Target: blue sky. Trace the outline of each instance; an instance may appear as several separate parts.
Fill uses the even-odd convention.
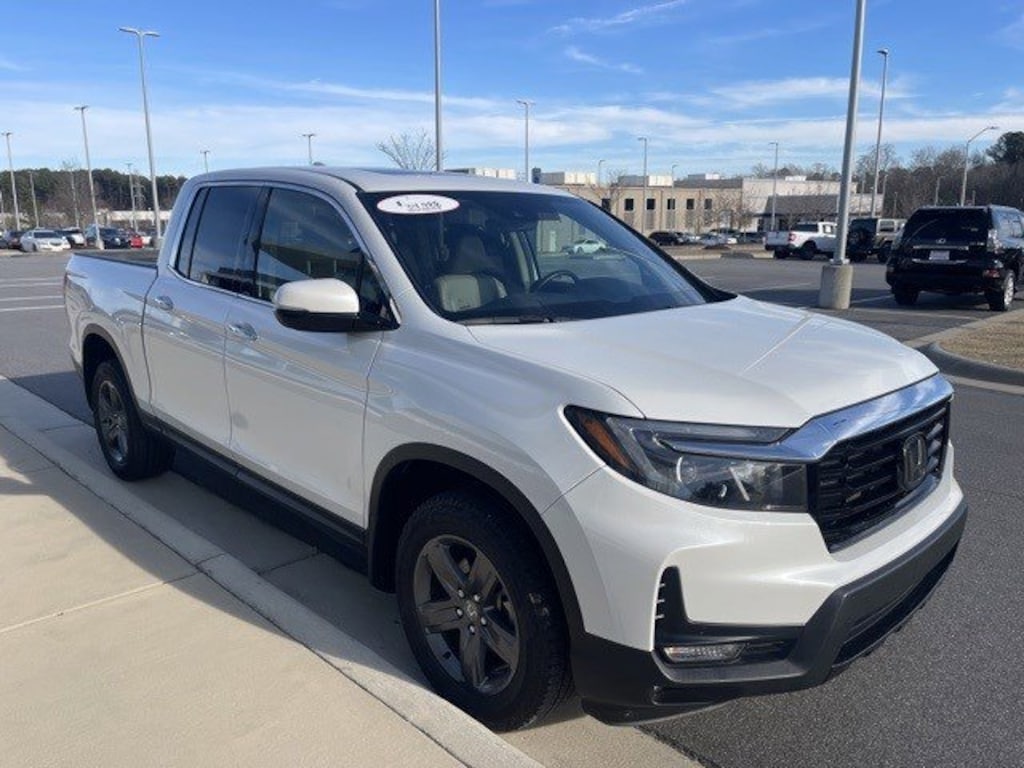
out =
[[[306,142],[299,134],[315,131],[314,158],[330,164],[384,166],[389,162],[374,146],[392,134],[433,130],[433,0],[206,0],[63,0],[5,0],[0,68],[0,131],[11,131],[15,167],[58,167],[65,161],[85,163],[77,105],[86,103],[92,167],[147,168],[136,42],[118,26],[157,30],[161,36],[146,42],[147,72],[157,171],[190,175],[202,170],[201,150],[208,149],[211,168],[306,162]],[[523,109],[515,99],[531,99],[531,161],[546,170],[609,170],[639,173],[643,156],[638,136],[648,136],[650,173],[746,173],[755,163],[772,164],[772,141],[780,142],[780,163],[840,165],[852,46],[855,0],[442,0],[445,144],[447,166],[523,167]],[[875,49],[890,48],[884,138],[905,161],[915,148],[958,146],[985,125],[999,125],[972,147],[983,148],[1005,130],[1024,130],[1024,5],[1018,0],[868,0],[857,152],[874,146],[882,61]]]

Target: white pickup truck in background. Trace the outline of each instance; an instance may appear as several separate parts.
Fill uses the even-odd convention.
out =
[[[820,221],[816,222],[800,222],[788,230],[769,231],[765,240],[765,250],[774,252],[775,258],[784,259],[791,255],[797,256],[805,260],[812,260],[818,253],[833,254],[836,248],[837,237],[836,224],[832,222]]]
[[[495,729],[521,728],[545,716],[576,687],[586,711],[607,722],[634,723],[707,707],[730,699],[818,686],[879,645],[923,604],[952,561],[968,515],[948,438],[953,389],[926,358],[888,336],[839,319],[755,301],[710,287],[598,207],[550,187],[451,174],[308,167],[222,171],[193,177],[181,188],[156,264],[77,254],[68,263],[65,284],[70,354],[83,379],[103,454],[112,472],[129,481],[167,471],[176,446],[186,446],[337,541],[347,560],[380,588],[395,591],[406,638],[426,677],[440,693]],[[571,253],[573,244],[600,242],[596,254]]]

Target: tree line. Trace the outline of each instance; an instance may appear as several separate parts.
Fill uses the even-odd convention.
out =
[[[92,219],[87,172],[71,163],[64,163],[60,169],[40,168],[14,170],[14,177],[21,227],[36,225],[37,214],[39,226],[57,227],[89,225]],[[151,185],[148,176],[106,168],[93,170],[92,174],[97,208],[101,222],[107,222],[103,212],[112,210],[129,211],[132,207],[132,194],[134,185],[135,208],[139,211],[151,211]],[[164,175],[156,177],[161,210],[169,210],[186,178],[182,176]],[[5,170],[0,176],[0,195],[2,199],[5,225],[13,227],[13,202],[10,174]]]

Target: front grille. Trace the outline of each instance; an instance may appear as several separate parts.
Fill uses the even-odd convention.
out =
[[[948,400],[874,431],[839,443],[820,461],[812,467],[812,514],[819,526],[829,551],[834,551],[852,543],[855,539],[885,522],[898,512],[902,501],[912,494],[926,493],[928,488],[934,486],[941,475],[949,433],[949,405]],[[909,490],[902,487],[899,474],[904,440],[919,432],[925,437],[927,449],[926,479],[917,487]]]

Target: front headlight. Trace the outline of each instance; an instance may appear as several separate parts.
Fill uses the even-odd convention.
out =
[[[715,507],[743,510],[803,512],[807,510],[807,470],[805,464],[744,458],[744,446],[763,446],[781,440],[790,430],[780,428],[662,422],[613,416],[575,407],[565,409],[567,419],[591,449],[616,471],[655,490],[692,503]],[[723,455],[722,446],[728,446],[728,453],[733,455]]]

